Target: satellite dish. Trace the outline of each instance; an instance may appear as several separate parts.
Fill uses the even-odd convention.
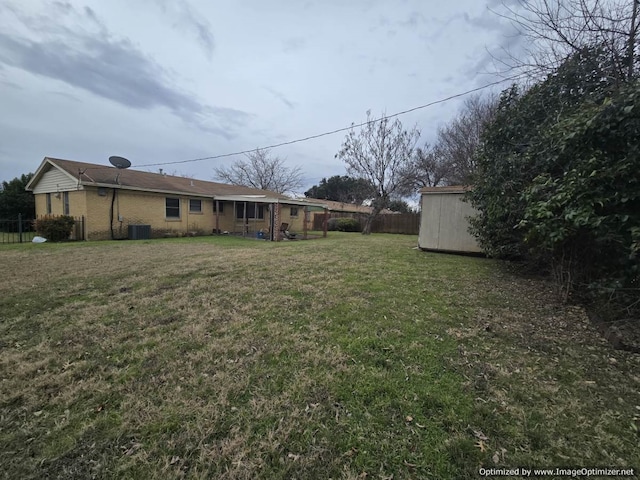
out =
[[[127,159],[123,157],[117,156],[110,156],[109,159],[110,163],[118,169],[125,169],[130,167],[131,166],[131,162]]]

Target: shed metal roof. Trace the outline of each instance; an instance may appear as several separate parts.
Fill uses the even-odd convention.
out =
[[[454,194],[465,193],[473,188],[469,186],[455,185],[457,186],[445,186],[429,187],[425,187],[420,190],[420,193],[425,194]]]

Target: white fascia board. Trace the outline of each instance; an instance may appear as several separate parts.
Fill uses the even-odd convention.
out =
[[[299,200],[289,199],[283,200],[285,199],[280,199],[275,203],[280,203],[282,204],[302,206],[313,208],[324,209],[328,209],[327,205],[315,203],[307,202]]]
[[[313,208],[315,207],[321,209],[328,208],[326,205],[308,202],[292,199],[285,199],[269,197],[262,195],[215,195],[212,199],[223,201],[236,201],[254,203],[269,203],[302,206]]]
[[[167,195],[177,195],[189,197],[198,197],[211,199],[214,195],[210,194],[193,192],[185,192],[172,190],[152,189],[112,184],[111,183],[107,184],[96,182],[92,182],[82,181],[81,184],[85,187],[102,187],[111,189],[116,188],[120,190],[126,190],[137,191],[147,193],[155,193]]]
[[[278,203],[279,199],[273,198],[268,197],[264,195],[213,195],[213,200],[226,201],[234,201],[254,203]]]

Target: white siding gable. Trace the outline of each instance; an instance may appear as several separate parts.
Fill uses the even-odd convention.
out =
[[[47,193],[52,193],[66,191],[78,190],[78,182],[73,180],[70,176],[56,168],[51,168],[41,176],[42,177],[35,187],[33,191],[34,194]]]

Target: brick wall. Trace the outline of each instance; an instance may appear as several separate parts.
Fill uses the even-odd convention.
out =
[[[51,212],[47,212],[47,194],[45,193],[35,194],[36,216],[42,216],[48,213],[55,215],[64,215],[64,202],[65,194],[68,195],[69,201],[69,211],[68,215],[78,217],[85,215],[86,209],[85,196],[83,191],[69,191],[65,192],[51,193]]]
[[[129,224],[150,224],[152,229],[152,236],[159,237],[167,235],[192,233],[201,234],[211,234],[216,226],[213,210],[213,201],[207,198],[142,192],[127,190],[118,190],[114,204],[113,222],[114,234],[115,238],[126,238]],[[110,238],[110,228],[109,224],[113,190],[106,188],[106,195],[100,195],[98,188],[89,187],[85,190],[87,201],[87,228],[89,239]],[[219,215],[219,229],[232,231],[234,224],[232,206],[224,205],[224,212]],[[179,218],[166,218],[166,198],[174,198],[179,200]],[[200,200],[201,206],[201,212],[190,211],[189,204],[189,199]]]
[[[129,224],[149,224],[152,229],[152,236],[157,237],[179,234],[212,234],[216,228],[216,214],[213,209],[214,200],[207,198],[155,193],[118,189],[113,207],[113,229],[115,238],[127,238]],[[84,216],[86,221],[87,240],[111,239],[110,217],[113,189],[87,186],[84,190],[69,191],[70,216],[79,217]],[[222,232],[243,233],[243,220],[237,218],[233,202],[221,202],[224,210],[219,214],[217,228]],[[275,227],[278,231],[281,223],[288,223],[290,232],[302,233],[304,225],[304,206],[297,206],[297,214],[291,210],[292,206],[283,204],[280,207],[280,220]],[[260,230],[266,231],[269,227],[270,211],[271,206],[264,205],[264,219],[247,219],[244,228],[245,234],[251,235]],[[167,197],[179,199],[180,211],[180,218],[166,218],[166,201]],[[35,194],[36,215],[46,215],[46,194]],[[51,193],[52,215],[63,215],[63,192],[58,199]],[[201,212],[189,211],[189,199],[201,200]]]

